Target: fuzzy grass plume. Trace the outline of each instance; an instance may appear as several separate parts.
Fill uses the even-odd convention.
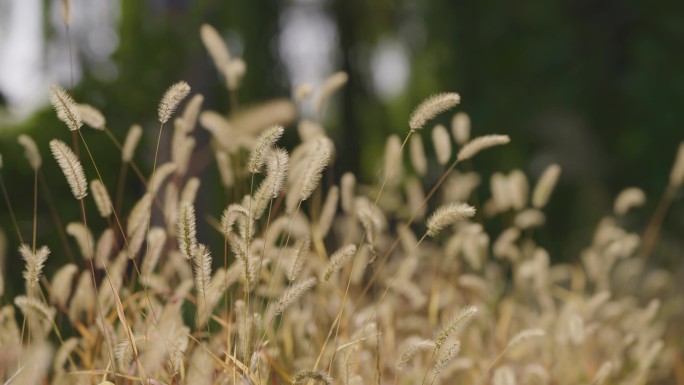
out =
[[[456,93],[441,93],[429,97],[416,107],[409,119],[409,126],[411,130],[415,130],[422,129],[428,121],[440,114],[452,108],[460,103],[460,95]]]
[[[460,202],[458,203],[450,203],[439,208],[430,216],[427,222],[428,231],[427,232],[428,236],[434,237],[443,229],[459,220],[472,217],[475,213],[475,208],[465,203]]]
[[[158,107],[158,118],[160,123],[166,123],[179,105],[190,92],[190,87],[185,81],[181,81],[170,86],[163,96]]]
[[[56,85],[51,85],[49,89],[50,96],[50,100],[56,112],[59,119],[66,124],[70,131],[77,131],[83,124],[79,111],[75,102],[69,93],[61,87]]]
[[[74,196],[77,200],[83,199],[87,194],[87,182],[83,168],[80,161],[76,156],[69,146],[59,140],[55,139],[50,142],[50,146],[53,156],[57,162],[66,178],[69,185]]]

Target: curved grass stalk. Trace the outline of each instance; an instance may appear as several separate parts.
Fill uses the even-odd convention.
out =
[[[399,149],[399,156],[397,156],[395,161],[391,164],[384,177],[379,190],[374,201],[368,221],[372,221],[376,209],[380,198],[388,180],[390,175],[393,173],[397,165],[402,159],[403,150],[408,142],[410,137],[414,132],[414,130],[409,130]],[[331,328],[336,327],[333,345],[333,352],[337,342],[337,337],[339,332],[340,320],[341,320],[351,284],[351,274],[346,285],[344,294],[340,311],[331,325]],[[367,228],[365,227],[357,247],[357,250],[353,258],[351,269],[353,271],[356,265],[358,253],[365,240],[367,233]],[[315,362],[313,370],[317,370],[321,358],[329,339],[330,335],[329,334],[323,345]],[[328,367],[330,368],[335,355],[334,353],[332,354]]]

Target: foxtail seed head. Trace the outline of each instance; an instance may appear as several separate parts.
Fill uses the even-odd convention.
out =
[[[75,198],[79,200],[84,198],[87,194],[87,182],[83,168],[79,160],[68,145],[61,141],[54,138],[50,143],[50,147],[53,155],[65,176]]]
[[[409,126],[411,130],[415,130],[422,129],[428,121],[432,119],[441,113],[446,111],[460,103],[460,95],[456,93],[441,93],[429,97],[416,107],[409,120]]]

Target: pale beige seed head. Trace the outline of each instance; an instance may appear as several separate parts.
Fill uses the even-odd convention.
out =
[[[81,273],[78,279],[69,308],[69,317],[72,319],[79,319],[83,313],[92,314],[95,307],[96,301],[94,293],[92,289],[92,280],[89,272],[84,270]]]
[[[182,119],[185,123],[184,127],[186,134],[194,131],[199,114],[204,100],[203,94],[195,94],[188,102],[185,107],[182,114]]]
[[[441,373],[446,367],[455,357],[460,351],[460,342],[457,341],[441,351],[437,357],[433,368],[433,372],[437,375]]]
[[[354,201],[356,181],[354,174],[350,172],[346,172],[342,177],[340,182],[341,188],[341,205],[344,212],[348,214],[351,213],[354,207]]]
[[[266,163],[267,172],[266,185],[268,189],[266,192],[270,198],[277,198],[284,186],[289,170],[289,156],[287,150],[280,148],[274,148],[268,152]]]
[[[442,229],[455,223],[456,221],[472,217],[475,213],[475,208],[463,202],[452,202],[444,205],[437,209],[429,218],[427,222],[427,227],[428,229],[427,234],[432,237],[436,236]]]
[[[432,133],[432,137],[433,145],[435,149],[436,156],[438,164],[445,165],[449,160],[452,154],[452,150],[451,139],[447,130],[443,125],[438,125],[433,128]]]
[[[280,315],[289,307],[300,298],[307,292],[311,290],[317,282],[317,278],[311,277],[303,281],[295,284],[288,288],[281,296],[277,301],[275,305],[275,315]]]
[[[483,150],[491,147],[506,144],[510,142],[510,139],[508,135],[486,135],[474,139],[470,141],[462,147],[457,156],[458,161],[463,161],[471,158]]]
[[[411,130],[417,130],[423,128],[427,122],[441,113],[450,109],[460,103],[460,95],[456,93],[441,93],[429,97],[416,107],[409,120],[409,126]]]
[[[99,130],[104,130],[106,125],[106,120],[103,114],[99,110],[92,106],[88,104],[75,104],[75,108],[78,112],[83,122],[84,123],[92,128]]]
[[[411,162],[413,167],[415,171],[418,175],[423,176],[427,173],[427,159],[425,154],[424,149],[422,138],[418,135],[414,135],[410,137],[409,149],[409,153]]]
[[[299,85],[295,88],[294,95],[294,97],[295,101],[300,103],[304,101],[306,99],[310,97],[313,91],[313,87],[308,83],[304,83]]]
[[[44,266],[48,256],[50,255],[50,250],[46,245],[36,249],[35,254],[32,250],[30,246],[26,244],[22,244],[19,248],[19,253],[26,263],[26,267],[23,276],[26,282],[27,286],[31,288],[39,282],[42,272]]]
[[[585,323],[583,318],[579,314],[573,313],[568,318],[566,321],[567,328],[566,330],[571,342],[575,345],[579,345],[583,343],[586,337],[585,328]]]
[[[388,182],[395,183],[399,180],[399,176],[401,175],[403,170],[401,161],[402,157],[401,141],[398,135],[392,135],[387,138],[385,145],[383,171],[388,181]]]
[[[250,213],[247,208],[239,204],[230,204],[224,211],[222,215],[221,222],[221,228],[225,236],[230,237],[234,235],[233,227],[238,219],[241,218],[246,219],[250,217]]]
[[[531,340],[538,338],[545,337],[545,332],[541,329],[527,329],[520,332],[510,339],[506,347],[506,351],[507,350],[513,349]]]
[[[195,275],[194,277],[195,287],[200,297],[204,297],[208,291],[211,278],[211,269],[212,259],[210,250],[205,244],[198,244],[196,252],[192,259]]]
[[[260,134],[256,141],[256,143],[250,154],[248,162],[248,169],[250,173],[259,173],[266,162],[266,158],[270,149],[282,136],[284,132],[284,127],[280,125],[275,125],[270,127]]]
[[[218,149],[215,153],[216,160],[222,184],[225,188],[229,188],[233,186],[235,182],[234,174],[230,157],[227,152]]]
[[[420,340],[410,345],[404,350],[399,359],[396,366],[397,369],[400,370],[406,367],[406,366],[415,355],[421,351],[429,351],[434,350],[435,346],[434,341],[425,339],[426,340]]]
[[[149,247],[143,261],[141,272],[143,277],[149,276],[154,270],[162,254],[167,238],[167,233],[162,227],[153,227],[150,231],[147,240]]]
[[[307,380],[311,380],[316,381],[322,383],[326,385],[332,385],[333,381],[332,377],[325,371],[304,370],[295,374],[292,381],[293,384],[303,383]]]
[[[287,277],[290,282],[294,281],[298,276],[304,266],[305,258],[310,249],[311,241],[308,236],[304,236],[295,243],[292,253],[291,257],[292,261],[287,272]]]
[[[63,142],[54,138],[50,143],[50,147],[53,155],[65,176],[75,198],[79,200],[84,198],[87,194],[87,182],[83,168],[80,161],[69,147]]]
[[[171,162],[167,162],[161,166],[156,169],[154,173],[150,178],[148,185],[148,193],[156,194],[166,180],[168,178],[175,172],[177,168],[176,164]]]
[[[181,193],[181,202],[194,203],[197,195],[198,190],[201,184],[201,180],[197,177],[193,177],[188,180],[185,185]]]
[[[511,194],[509,190],[510,186],[508,180],[506,176],[499,172],[495,172],[490,179],[490,188],[492,196],[492,200],[498,212],[502,212],[507,210],[512,207]]]
[[[180,176],[185,176],[191,163],[192,154],[197,142],[193,137],[182,134],[174,134],[171,149],[171,159],[177,166],[176,173]]]
[[[241,81],[245,74],[247,69],[246,64],[241,58],[231,60],[225,67],[224,72],[227,84],[227,88],[230,90],[237,90],[241,83]]]
[[[97,268],[103,269],[104,261],[108,260],[111,255],[117,244],[117,241],[115,233],[113,229],[109,228],[102,232],[99,238],[95,247],[95,264]]]
[[[245,136],[255,136],[266,127],[277,125],[287,126],[295,120],[298,115],[296,107],[292,101],[284,99],[276,99],[266,102],[241,108],[239,113],[232,115],[229,124],[235,128],[239,128],[239,134]],[[231,147],[227,145],[224,145],[224,141],[235,141],[237,138],[224,131],[223,137],[217,136],[218,141],[227,148]],[[244,138],[241,138],[244,142]]]
[[[624,216],[630,209],[642,206],[646,201],[646,194],[639,188],[635,187],[631,187],[623,190],[616,198],[614,202],[614,213],[618,216]]]
[[[30,323],[31,332],[45,337],[53,325],[53,320],[56,313],[56,309],[46,305],[41,301],[34,297],[29,297],[22,295],[14,297],[14,304],[19,308]],[[39,383],[38,379],[33,380],[27,383]],[[48,351],[48,355],[50,356],[53,354]],[[33,328],[37,326],[37,330]]]
[[[328,233],[332,225],[337,213],[338,204],[339,200],[340,190],[337,186],[332,186],[329,190],[319,218],[318,229],[321,237],[325,237]]]
[[[109,217],[112,213],[112,204],[111,199],[108,193],[106,188],[100,180],[95,179],[91,182],[90,186],[93,194],[92,194],[98,210],[101,216],[105,218]]]
[[[326,269],[322,276],[321,281],[326,282],[331,278],[333,274],[339,270],[344,263],[353,257],[356,253],[357,249],[354,244],[350,244],[337,250],[337,251],[333,253]]]
[[[230,61],[230,53],[223,39],[213,26],[207,24],[203,24],[200,29],[200,34],[202,42],[209,53],[215,66],[219,71],[223,72],[225,67]]]
[[[179,186],[173,183],[168,183],[166,187],[164,195],[164,204],[163,211],[165,218],[166,223],[166,227],[171,235],[175,231],[177,223],[178,205],[180,201],[179,196]]]
[[[94,239],[92,233],[83,223],[79,222],[72,222],[66,225],[66,233],[72,236],[76,241],[78,245],[80,252],[82,256],[85,260],[91,260],[93,257],[93,251],[95,246]]]
[[[510,227],[502,232],[494,243],[493,248],[493,254],[498,258],[508,258],[513,261],[517,260],[520,252],[515,242],[519,239],[521,233],[519,229],[515,227]]]
[[[129,163],[133,159],[134,153],[142,135],[142,127],[136,123],[135,125],[131,126],[128,132],[123,145],[122,150],[122,162]]]
[[[170,86],[161,99],[158,109],[158,114],[159,122],[163,124],[167,122],[175,111],[179,104],[186,98],[190,91],[190,87],[185,81],[181,81]]]
[[[458,112],[453,116],[452,121],[451,128],[453,137],[457,144],[462,145],[468,142],[470,138],[471,124],[469,115],[463,112]]]
[[[492,376],[492,385],[517,385],[517,383],[513,369],[507,365],[503,365],[503,366],[496,368]]]
[[[464,328],[468,326],[478,313],[478,308],[474,306],[467,306],[453,317],[443,326],[439,330],[434,339],[436,350],[439,350],[446,341],[452,336],[457,337],[462,332]]]
[[[346,72],[341,71],[333,74],[328,77],[324,82],[320,89],[318,97],[316,101],[315,108],[316,113],[320,115],[323,107],[329,98],[338,90],[346,84],[348,80],[348,76]]]
[[[223,115],[217,112],[205,110],[200,113],[199,120],[201,127],[208,131],[216,140],[218,145],[217,148],[226,151],[230,153],[234,153],[240,149],[240,145],[242,145],[242,141],[236,141],[238,133],[233,122],[229,122]]]
[[[678,151],[670,175],[670,185],[674,187],[680,187],[684,181],[684,141],[679,146]]]
[[[297,127],[297,131],[301,141],[306,142],[320,137],[325,136],[325,130],[322,125],[318,122],[306,119],[302,119],[299,123]]]
[[[62,0],[60,1],[61,9],[61,13],[62,19],[65,25],[65,26],[69,27],[71,23],[71,0]]]
[[[441,188],[444,202],[463,201],[467,201],[472,194],[481,183],[481,178],[479,174],[475,172],[460,173],[458,172],[453,172],[446,180],[443,188]]]
[[[528,208],[517,213],[514,219],[514,223],[519,229],[523,230],[542,226],[545,222],[545,216],[543,212],[537,209],[532,208]]]
[[[22,134],[17,139],[18,143],[24,147],[25,152],[25,156],[34,171],[38,171],[42,164],[42,158],[35,142],[30,136]]]
[[[191,259],[197,252],[198,245],[196,237],[196,219],[194,206],[189,203],[185,202],[180,205],[178,216],[178,223],[177,236],[179,248],[180,250],[187,259]]]
[[[169,234],[173,234],[176,228],[176,221],[178,213],[178,204],[180,201],[179,196],[180,198],[179,186],[174,183],[170,183],[166,185],[166,189],[164,192],[164,207],[163,212],[166,219],[166,227],[169,231]]]
[[[323,171],[328,164],[333,153],[327,140],[317,140],[316,147],[307,161],[308,165],[301,180],[301,188],[299,192],[299,200],[303,201],[309,198],[318,185],[322,176]]]
[[[561,167],[557,164],[552,164],[546,168],[535,186],[532,197],[532,206],[539,209],[543,208],[547,203],[555,187],[561,172]]]
[[[143,205],[147,206],[147,210],[141,210],[139,215],[137,221],[133,222],[130,217],[127,229],[128,236],[127,249],[121,252],[121,253],[130,258],[135,258],[137,253],[139,252],[145,239],[145,235],[147,234],[148,223],[150,222],[151,212],[149,208],[151,204],[151,199],[152,195],[148,193],[144,197],[137,205],[140,204],[139,208]]]
[[[51,85],[49,89],[50,93],[50,100],[56,112],[59,119],[66,124],[70,131],[77,131],[83,124],[79,113],[76,108],[76,104],[71,96],[62,87],[55,85]]]
[[[138,200],[131,210],[128,217],[127,231],[127,235],[130,236],[135,232],[135,230],[141,227],[147,227],[147,222],[149,218],[152,203],[153,199],[153,195],[149,193],[145,193],[142,198]]]
[[[590,385],[600,385],[604,384],[613,371],[613,365],[611,361],[605,361],[600,367],[596,373]]]
[[[69,263],[60,268],[53,276],[51,283],[50,300],[51,302],[62,306],[66,305],[67,301],[71,294],[72,285],[75,277],[78,272],[78,268],[74,263]]]
[[[527,206],[529,191],[529,183],[525,174],[521,170],[517,169],[509,173],[507,180],[510,201],[514,209],[521,210]]]

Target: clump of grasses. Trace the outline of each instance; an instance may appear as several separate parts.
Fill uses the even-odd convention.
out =
[[[78,242],[81,259],[58,268],[51,277],[42,277],[51,250],[33,241],[26,244],[15,226],[25,267],[26,292],[0,307],[0,379],[6,384],[72,383],[149,384],[395,383],[548,384],[669,383],[682,368],[677,345],[669,336],[682,331],[670,322],[680,310],[681,294],[672,293],[674,278],[670,272],[649,267],[641,256],[651,250],[663,214],[657,214],[643,236],[624,225],[623,216],[645,203],[643,191],[631,187],[617,197],[612,214],[601,220],[589,245],[570,263],[554,265],[548,251],[534,239],[534,230],[547,222],[544,210],[562,173],[561,165],[549,165],[530,192],[528,177],[520,170],[484,175],[454,171],[463,161],[475,166],[479,152],[510,143],[507,135],[486,134],[470,138],[477,125],[461,110],[452,115],[451,130],[438,124],[431,132],[436,154],[425,152],[423,127],[460,103],[457,93],[442,93],[426,98],[408,118],[408,131],[403,142],[395,135],[388,140],[382,179],[369,187],[350,173],[339,178],[328,169],[336,150],[322,123],[323,105],[349,80],[346,73],[335,73],[317,90],[303,84],[291,100],[278,100],[234,110],[229,115],[202,109],[203,98],[182,81],[171,86],[162,97],[157,112],[160,127],[151,175],[143,175],[137,165],[135,151],[144,128],[134,123],[122,143],[106,127],[106,118],[93,107],[77,103],[63,88],[54,85],[49,91],[58,118],[83,141],[88,159],[55,137],[49,147],[82,211],[65,219],[64,230]],[[225,83],[235,108],[245,64],[238,58],[232,58],[217,30],[204,24],[200,36]],[[85,137],[107,134],[122,154],[117,186],[105,184],[113,170],[96,168]],[[218,174],[201,179],[190,166],[197,142],[193,128],[198,124],[209,132]],[[230,199],[206,212],[198,212],[197,196],[200,185],[220,181]],[[681,147],[659,212],[668,209],[684,179],[683,151]],[[132,207],[124,207],[122,183],[130,165],[145,188]],[[156,166],[164,125],[172,120],[171,162]],[[19,137],[37,181],[42,159],[38,147],[28,136]],[[288,151],[277,144],[285,130],[297,124],[301,143]],[[317,120],[296,121],[297,104],[314,103]],[[432,155],[440,166],[445,166],[439,179],[430,187],[425,179]],[[202,227],[223,237],[223,245],[206,245]],[[88,217],[88,179],[99,218]],[[97,175],[86,175],[81,160],[92,160]],[[492,196],[485,196],[477,186],[489,178]],[[79,130],[83,123],[96,129],[84,134]],[[403,170],[404,157],[409,159],[414,170]],[[150,220],[157,209],[160,220]]]

